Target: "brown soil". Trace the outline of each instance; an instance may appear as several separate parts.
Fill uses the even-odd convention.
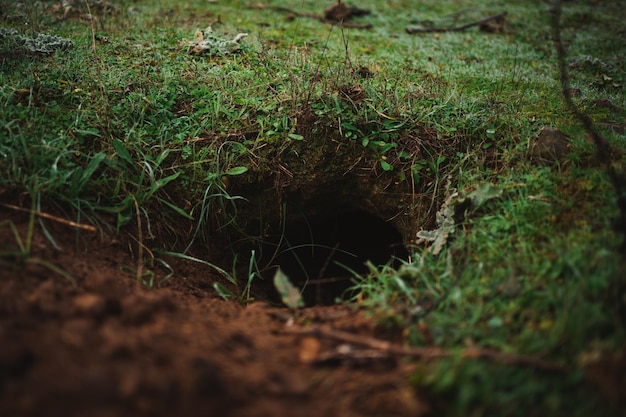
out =
[[[347,305],[305,308],[294,318],[289,310],[258,301],[245,306],[236,302],[219,299],[211,285],[219,278],[208,268],[196,263],[172,263],[176,274],[159,289],[149,289],[136,283],[133,276],[123,268],[136,266],[134,241],[81,232],[78,236],[75,229],[46,220],[46,225],[60,248],[56,250],[38,227],[35,234],[30,261],[0,257],[0,415],[5,416],[258,416],[418,416],[428,413],[427,403],[421,399],[408,382],[415,364],[384,355],[359,354],[359,347],[319,337],[288,334],[289,329],[312,325],[325,326],[362,336],[399,341],[397,336],[380,330],[359,310]],[[0,228],[0,253],[16,249],[15,239],[5,221]],[[0,221],[10,219],[25,236],[27,217],[8,210],[0,211]],[[61,268],[77,280],[77,286],[35,260],[45,260]],[[160,278],[166,273],[157,271]]]

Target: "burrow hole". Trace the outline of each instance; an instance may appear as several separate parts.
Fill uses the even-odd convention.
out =
[[[363,275],[368,273],[367,261],[377,265],[392,264],[397,266],[399,260],[408,258],[408,253],[402,242],[402,236],[392,225],[375,215],[361,209],[350,207],[337,207],[329,211],[286,221],[280,235],[267,240],[261,250],[266,255],[272,253],[271,266],[265,275],[265,280],[270,282],[277,267],[281,269],[295,286],[302,290],[302,296],[307,306],[333,304],[340,300],[349,299],[351,295],[349,290],[354,284],[355,275]],[[274,298],[278,299],[278,295],[274,290]]]

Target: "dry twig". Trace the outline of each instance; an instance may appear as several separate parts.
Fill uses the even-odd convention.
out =
[[[493,15],[480,20],[468,23],[460,26],[445,27],[419,28],[407,28],[406,31],[408,34],[429,33],[437,33],[458,31],[462,31],[474,26],[484,25],[489,22],[499,20],[504,18],[507,14],[507,12],[503,12],[496,15]]]
[[[324,337],[342,342],[364,346],[368,348],[382,351],[391,355],[405,356],[424,359],[440,359],[454,357],[453,352],[437,347],[414,347],[398,345],[387,341],[357,335],[324,327],[313,326],[304,328],[287,328],[284,333],[306,336]],[[489,349],[474,347],[466,347],[462,353],[462,358],[479,359],[484,359],[507,364],[528,366],[545,371],[560,372],[568,371],[565,366],[549,361],[528,356],[508,354]]]
[[[358,24],[348,23],[343,20],[334,20],[312,13],[301,13],[285,7],[277,6],[272,9],[281,12],[286,13],[290,16],[295,17],[303,17],[315,19],[321,22],[339,26],[344,28],[363,29],[367,29],[372,28],[372,24]]]
[[[28,209],[5,203],[0,203],[0,205],[13,210],[29,213],[34,212],[35,215],[41,218],[43,218],[72,227],[92,232],[96,232],[97,230],[94,226],[82,224],[67,220],[57,216],[39,211],[35,211]]]
[[[561,36],[561,26],[562,4],[562,0],[555,0],[551,13],[552,38],[557,54],[557,62],[562,92],[567,107],[580,122],[587,133],[595,145],[597,152],[597,159],[607,172],[610,178],[616,194],[617,205],[621,213],[614,223],[614,230],[624,236],[626,235],[626,175],[621,167],[616,167],[613,155],[614,151],[606,138],[599,133],[593,121],[590,116],[582,112],[574,102],[570,85],[570,79],[566,62],[566,51]],[[626,238],[622,243],[622,251],[626,253]]]

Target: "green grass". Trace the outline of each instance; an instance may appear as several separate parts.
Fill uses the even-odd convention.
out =
[[[29,53],[8,38],[0,38],[0,197],[57,209],[73,220],[90,222],[105,230],[136,229],[139,218],[151,247],[185,256],[194,243],[215,241],[216,232],[239,237],[249,213],[238,190],[253,188],[288,166],[300,186],[316,181],[316,175],[340,175],[355,161],[405,196],[400,205],[415,214],[420,228],[434,229],[436,213],[451,192],[469,193],[481,184],[493,183],[503,194],[457,215],[455,231],[437,256],[416,245],[411,262],[398,270],[376,267],[358,283],[358,302],[384,324],[400,329],[412,344],[434,343],[454,351],[470,344],[551,359],[570,367],[568,375],[552,375],[518,367],[460,359],[422,365],[414,377],[416,387],[429,393],[438,409],[450,415],[595,415],[612,415],[616,406],[598,390],[596,381],[583,375],[596,363],[583,358],[608,356],[624,345],[624,304],[623,259],[612,223],[619,216],[614,190],[580,124],[563,105],[551,36],[549,4],[538,1],[490,2],[373,0],[358,5],[374,12],[359,21],[373,24],[373,30],[339,29],[305,17],[288,20],[272,9],[252,9],[243,2],[120,1],[111,9],[93,8],[98,21],[81,20],[85,2],[76,2],[65,20],[50,1],[18,8],[11,2],[1,2],[3,25],[29,37],[38,32],[68,37],[75,47],[49,55]],[[626,118],[623,27],[624,10],[616,0],[592,6],[587,2],[566,2],[562,26],[576,103],[597,123],[624,125]],[[465,22],[506,10],[509,24],[504,34],[480,33],[476,28],[454,33],[407,35],[403,29],[428,20],[441,23]],[[540,166],[529,161],[529,143],[545,125],[570,134],[571,152],[563,162]],[[203,57],[189,55],[181,43],[209,24],[226,40],[247,31],[240,53]],[[216,282],[221,294],[248,300],[257,265],[254,258],[241,253],[244,281],[233,286],[237,294]],[[615,150],[614,162],[620,169],[626,147],[623,131],[600,128]],[[322,12],[317,2],[291,0],[280,3],[301,11]],[[327,158],[329,148],[342,158]]]

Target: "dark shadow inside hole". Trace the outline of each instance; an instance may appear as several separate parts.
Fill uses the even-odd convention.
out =
[[[354,285],[354,274],[365,274],[369,271],[365,263],[369,261],[376,265],[382,265],[393,262],[395,258],[407,259],[408,255],[400,234],[393,226],[376,216],[359,209],[338,209],[326,214],[286,223],[284,234],[278,255],[272,263],[279,266],[296,286],[303,290],[302,294],[307,306],[318,305],[329,305],[335,303],[337,299],[346,299],[351,295],[347,293],[348,288]]]

